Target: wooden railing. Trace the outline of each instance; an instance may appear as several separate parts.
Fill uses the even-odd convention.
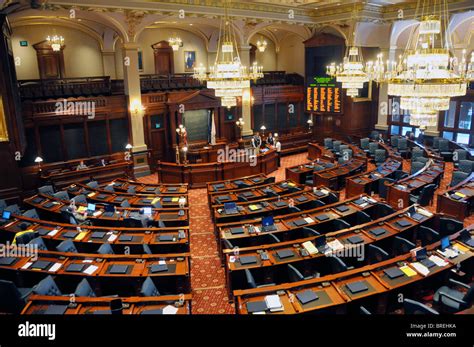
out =
[[[21,96],[24,99],[30,99],[34,100],[39,99],[100,96],[116,94],[120,95],[124,94],[124,80],[112,80],[107,76],[95,76],[93,77],[75,78],[22,80],[18,82]],[[160,91],[176,90],[197,89],[205,88],[205,83],[195,79],[189,74],[160,75],[148,74],[140,76],[141,92],[146,93]],[[283,71],[269,71],[264,73],[264,77],[252,83],[252,86],[261,86],[282,85],[297,86],[298,89],[305,83],[303,77],[297,74],[287,74]]]

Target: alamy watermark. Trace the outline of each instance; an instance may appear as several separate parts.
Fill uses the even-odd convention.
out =
[[[257,149],[253,148],[238,149],[230,148],[227,145],[226,147],[217,151],[217,162],[248,162],[251,167],[257,166]]]
[[[19,244],[21,245],[14,244],[10,244],[10,242],[6,242],[5,244],[0,244],[0,258],[17,257],[24,257],[31,258],[32,261],[36,261],[38,258],[38,244]]]
[[[83,116],[87,116],[89,120],[95,118],[95,101],[69,101],[64,99],[55,103],[55,115],[66,115]]]

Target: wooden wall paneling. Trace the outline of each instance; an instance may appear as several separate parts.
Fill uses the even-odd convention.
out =
[[[155,73],[163,75],[170,75],[174,74],[174,54],[172,48],[167,41],[161,41],[151,45],[154,52]]]

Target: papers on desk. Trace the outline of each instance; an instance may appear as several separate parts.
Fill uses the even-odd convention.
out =
[[[456,257],[460,254],[459,253],[456,249],[452,248],[447,248],[443,251],[442,251],[439,249],[436,251],[445,257],[449,259],[451,259]]]
[[[32,264],[32,262],[28,262],[24,264],[21,268],[22,269],[28,269]]]
[[[404,266],[400,267],[400,269],[403,273],[409,277],[412,277],[416,275],[416,272],[414,270],[407,266]]]
[[[159,260],[159,263],[157,264],[162,265],[166,265],[166,261],[164,260]]]
[[[465,198],[466,196],[466,195],[458,191],[459,192],[455,192],[454,195],[456,195],[460,197],[461,198]]]
[[[80,240],[84,239],[84,238],[88,233],[88,231],[84,231],[82,232],[81,232],[76,236],[74,240],[76,241],[80,241]]]
[[[47,271],[51,272],[55,272],[61,268],[62,264],[63,263],[56,263]]]
[[[98,266],[92,265],[89,266],[82,272],[88,275],[92,275],[98,268]]]
[[[314,223],[314,221],[311,217],[307,217],[303,219],[309,224],[312,223]]]
[[[320,189],[320,192],[325,194],[329,194],[329,191],[325,189]]]
[[[88,210],[87,209],[85,206],[80,206],[77,210],[78,213],[83,213]]]
[[[94,217],[100,216],[102,213],[102,211],[95,211],[93,214]]]
[[[469,250],[468,248],[458,243],[455,243],[452,247],[456,250],[462,253],[468,252]]]
[[[163,314],[172,315],[176,314],[178,312],[178,308],[175,308],[177,307],[170,305],[166,305],[168,306],[164,307],[162,312]]]
[[[97,193],[94,192],[92,192],[87,195],[90,199],[92,197]]]
[[[329,242],[327,242],[328,250],[326,253],[329,253],[334,252],[340,250],[344,248],[343,244],[337,239],[334,240]]]
[[[59,231],[58,229],[54,229],[52,230],[48,233],[49,234],[47,235],[52,237],[56,235]]]
[[[448,265],[448,262],[447,262],[441,258],[435,255],[431,255],[428,259],[430,260],[438,266],[440,267],[444,267],[444,266]]]
[[[302,245],[305,250],[311,255],[319,253],[318,252],[318,250],[311,241],[307,241],[302,244]]]
[[[419,273],[424,276],[427,276],[429,273],[430,272],[428,268],[422,264],[418,262],[415,262],[411,264],[414,269]]]
[[[108,242],[112,242],[116,240],[118,237],[116,234],[113,234],[109,236],[108,241]]]
[[[433,215],[432,213],[427,210],[423,208],[418,207],[416,211],[418,213],[427,217],[432,217]]]
[[[284,310],[283,305],[278,295],[268,295],[266,296],[265,297],[265,302],[266,304],[268,309],[272,312],[277,312],[282,311]]]
[[[158,197],[154,199],[153,199],[151,203],[151,205],[152,205],[159,201],[161,199]]]

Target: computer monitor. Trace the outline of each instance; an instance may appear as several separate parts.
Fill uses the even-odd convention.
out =
[[[441,251],[443,251],[450,246],[450,243],[449,236],[448,236],[441,238],[441,243],[440,248],[441,246]]]
[[[6,210],[4,210],[2,214],[2,219],[7,220],[9,220],[11,215],[11,212]]]
[[[106,204],[105,207],[105,212],[115,212],[115,207],[114,205]]]
[[[150,207],[145,207],[144,210],[143,208],[144,214],[149,215],[153,214],[152,213],[152,208]]]
[[[416,251],[416,260],[419,261],[423,260],[427,258],[427,252],[426,248],[422,248]]]
[[[273,216],[267,216],[262,219],[262,226],[266,227],[274,225],[274,220]]]
[[[88,203],[87,210],[93,212],[95,211],[96,207],[96,205],[91,203]]]
[[[229,203],[224,203],[224,209],[227,210],[235,209],[236,207],[236,203],[234,202],[227,202]]]

